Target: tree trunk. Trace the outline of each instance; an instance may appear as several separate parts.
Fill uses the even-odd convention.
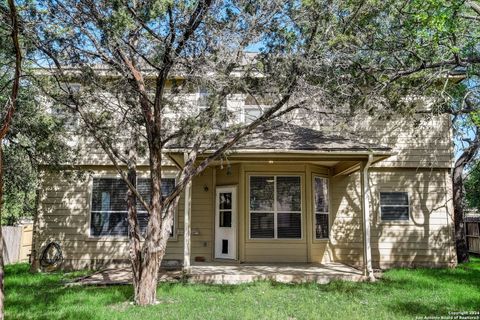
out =
[[[170,236],[170,232],[173,221],[173,216],[180,197],[178,197],[174,200],[174,204],[168,208],[165,215],[161,214],[161,218],[162,222],[159,227],[159,241],[155,242],[151,239],[145,241],[141,255],[142,257],[140,266],[139,279],[134,283],[136,296],[135,299],[135,303],[139,305],[148,305],[157,303],[156,294],[156,288],[158,280],[158,276],[162,260],[165,254],[168,240]]]
[[[150,159],[151,179],[151,201],[149,219],[147,227],[147,237],[140,248],[140,233],[136,211],[135,202],[135,196],[130,191],[128,199],[129,225],[130,230],[134,232],[130,234],[130,245],[133,276],[133,283],[135,295],[134,300],[136,304],[144,306],[157,303],[156,294],[156,288],[158,280],[158,275],[162,261],[166,251],[167,242],[170,236],[170,232],[173,221],[174,211],[178,204],[180,196],[177,196],[169,207],[164,209],[161,184],[161,152],[154,147],[155,152],[151,153]],[[136,181],[136,170],[134,166],[135,161],[132,161],[129,167],[129,179],[132,184]]]
[[[138,221],[137,211],[136,207],[137,203],[135,194],[129,189],[127,193],[128,222],[129,228],[130,262],[131,260],[132,274],[132,278],[134,290],[134,301],[138,300],[137,299],[139,287],[139,280],[141,276],[141,248],[140,229]],[[130,150],[130,155],[128,167],[128,179],[132,185],[136,188],[137,186],[136,182],[137,178],[136,165],[136,153],[134,150]]]
[[[454,213],[455,239],[457,257],[457,261],[460,263],[469,262],[469,254],[466,240],[466,236],[464,218],[464,193],[463,174],[465,166],[470,163],[476,154],[480,147],[480,128],[476,125],[475,132],[475,139],[470,144],[462,153],[455,163],[452,177],[453,189]]]
[[[35,207],[33,219],[32,243],[30,259],[30,272],[33,273],[40,271],[39,256],[39,248],[37,248],[38,238],[38,226],[39,222],[38,220],[40,196],[40,190],[37,185],[36,191],[35,202]]]
[[[3,248],[3,238],[2,229],[0,223],[0,320],[4,320],[4,269]],[[3,189],[3,139],[0,139],[0,222],[2,217]]]
[[[1,213],[3,201],[3,140],[7,133],[14,113],[18,95],[20,82],[22,57],[19,42],[18,35],[19,27],[16,8],[13,0],[8,0],[8,4],[10,11],[10,15],[12,30],[11,36],[15,53],[15,72],[10,99],[10,104],[6,104],[7,108],[5,118],[0,129],[0,223],[1,221]],[[0,320],[4,320],[4,269],[3,246],[3,235],[1,231],[1,222],[0,224]]]
[[[463,201],[464,197],[463,184],[463,173],[464,165],[456,166],[453,171],[453,189],[454,211],[455,242],[456,247],[457,259],[458,263],[463,263],[469,261],[469,255],[466,240],[465,226],[464,219],[464,210]]]

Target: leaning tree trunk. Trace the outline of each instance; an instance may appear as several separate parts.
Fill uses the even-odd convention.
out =
[[[455,163],[452,177],[453,189],[454,215],[455,237],[455,241],[457,257],[457,261],[460,263],[469,262],[469,254],[466,239],[466,235],[464,217],[464,186],[463,175],[465,166],[473,159],[480,147],[480,131],[478,127],[476,129],[476,137],[469,147],[465,149]]]
[[[4,245],[1,223],[0,224],[0,319],[4,320],[4,263],[3,250]],[[3,182],[3,139],[0,138],[0,223],[1,221],[2,214]]]
[[[13,0],[8,0],[8,4],[10,11],[11,28],[12,32],[11,34],[15,56],[15,71],[10,99],[7,103],[7,111],[0,130],[0,223],[1,221],[1,212],[3,192],[3,152],[2,148],[3,144],[3,140],[7,133],[16,107],[19,90],[21,71],[22,56],[18,37],[19,31],[19,27],[16,8]],[[4,320],[4,272],[3,249],[3,236],[1,230],[1,222],[0,224],[0,320]]]

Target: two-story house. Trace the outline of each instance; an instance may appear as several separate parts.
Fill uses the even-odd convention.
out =
[[[372,118],[352,119],[350,127],[339,130],[327,130],[318,122],[274,122],[269,130],[259,130],[234,147],[227,160],[216,162],[195,179],[180,201],[165,258],[166,262],[181,264],[218,262],[259,263],[316,263],[337,262],[359,267],[387,268],[393,266],[451,266],[456,262],[453,234],[453,214],[450,172],[453,156],[453,144],[449,118],[445,116],[418,117],[416,121],[398,116],[388,120],[376,120]],[[66,180],[60,174],[44,170],[40,190],[35,242],[36,259],[48,242],[55,241],[61,245],[64,259],[63,267],[75,269],[129,263],[125,194],[128,189],[100,148],[86,148],[76,165],[89,172],[82,179]],[[171,144],[166,150],[164,188],[167,193],[175,183],[176,175],[183,164],[185,145]],[[256,106],[240,95],[231,100],[238,113],[238,121],[250,121],[261,113],[263,106]],[[148,195],[148,160],[138,164],[140,190]],[[140,212],[141,224],[145,227],[146,213]],[[200,110],[203,92],[197,94]]]

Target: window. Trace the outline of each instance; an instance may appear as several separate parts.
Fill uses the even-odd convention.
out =
[[[316,176],[314,179],[314,203],[315,225],[315,239],[329,239],[329,212],[328,189],[328,179],[326,178]]]
[[[201,112],[207,109],[208,107],[208,101],[209,93],[207,88],[205,87],[201,87],[198,89],[197,96],[197,103],[198,111]]]
[[[59,120],[63,125],[67,131],[75,131],[78,127],[80,118],[79,117],[78,113],[71,107],[60,105],[56,105],[51,108],[51,112],[52,116]]]
[[[264,113],[268,108],[267,106],[249,105],[244,105],[242,106],[238,106],[236,112],[237,112],[236,121],[239,123],[249,124],[251,123],[263,115]]]
[[[247,124],[251,123],[260,117],[263,113],[262,109],[258,106],[244,106],[243,112],[244,110],[244,116],[243,114],[244,119],[243,122]]]
[[[278,239],[300,239],[302,235],[301,224],[301,180],[299,176],[250,176],[250,238],[259,239],[263,238]]]
[[[409,220],[409,198],[407,192],[380,192],[380,201],[381,221]]]
[[[127,210],[126,195],[128,188],[124,181],[119,178],[93,178],[90,232],[90,236],[128,236],[128,231]],[[149,179],[139,179],[137,181],[137,189],[148,204],[151,198],[150,183]],[[140,228],[142,233],[145,233],[148,221],[148,214],[145,208],[137,201],[137,211]],[[175,185],[175,178],[166,178],[162,180],[162,194],[167,195],[172,191]],[[172,226],[172,236],[174,231]]]

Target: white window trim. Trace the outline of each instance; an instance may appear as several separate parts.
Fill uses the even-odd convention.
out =
[[[91,226],[92,212],[127,212],[125,211],[92,211],[93,191],[93,181],[95,178],[100,179],[122,179],[119,175],[111,174],[95,174],[90,176],[88,187],[88,207],[87,232],[87,241],[128,241],[128,235],[121,235],[109,236],[105,235],[97,236],[91,234]],[[174,212],[173,231],[173,235],[167,241],[178,241],[178,208]],[[162,178],[169,179],[175,179],[175,184],[177,183],[178,175],[172,171],[165,174]],[[146,179],[150,178],[150,176],[139,173],[136,179]],[[140,212],[146,212],[145,210]]]
[[[378,198],[379,208],[378,215],[379,221],[383,224],[396,223],[396,224],[400,223],[407,224],[410,222],[411,218],[411,203],[410,194],[408,191],[402,190],[381,190],[379,191],[378,192]],[[408,211],[408,219],[383,220],[382,217],[382,207],[407,207]],[[407,195],[407,204],[405,205],[382,205],[381,202],[381,194],[383,193],[406,193]]]
[[[208,90],[206,92],[202,92],[203,87],[198,87],[197,91],[195,94],[195,103],[197,107],[197,112],[202,112],[208,109],[208,102],[206,106],[205,106],[201,104],[202,99],[206,98],[208,100],[209,93]]]
[[[248,219],[248,239],[255,241],[302,241],[304,238],[304,216],[303,212],[304,200],[303,177],[302,175],[296,174],[285,174],[274,172],[276,173],[260,173],[248,174],[247,177],[248,182],[247,185],[247,197]],[[275,180],[274,185],[274,194],[273,211],[261,210],[263,211],[253,211],[253,213],[274,213],[274,238],[251,238],[251,215],[252,211],[250,209],[250,185],[251,177],[274,177]],[[278,176],[283,177],[300,177],[300,184],[301,200],[300,204],[302,211],[278,211],[276,202],[277,198],[277,185],[276,181]],[[277,213],[300,213],[301,238],[278,238],[277,235],[277,224],[278,226],[277,217]]]
[[[314,241],[329,241],[331,233],[331,219],[330,214],[331,210],[330,187],[330,179],[328,176],[317,174],[312,174],[312,200],[313,224],[312,222],[313,233],[312,233]],[[315,179],[318,178],[326,179],[327,191],[327,212],[316,211],[315,194]],[[316,214],[323,214],[327,215],[328,227],[328,237],[324,238],[317,238],[316,233]]]
[[[265,105],[248,105],[242,104],[240,112],[240,120],[239,118],[240,123],[246,124],[247,123],[246,120],[247,120],[246,115],[247,114],[246,111],[248,109],[256,109],[261,111],[261,115],[271,106]]]

